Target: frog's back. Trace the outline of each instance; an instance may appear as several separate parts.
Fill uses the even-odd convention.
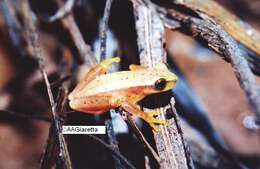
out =
[[[80,92],[82,96],[88,96],[99,95],[103,93],[115,92],[122,91],[132,88],[138,88],[138,87],[142,88],[146,86],[153,85],[153,83],[156,79],[156,73],[152,71],[150,72],[145,70],[143,71],[122,71],[109,74],[105,74],[97,77],[82,89],[82,91]]]

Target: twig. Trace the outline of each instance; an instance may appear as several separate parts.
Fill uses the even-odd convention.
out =
[[[60,155],[59,141],[56,136],[55,124],[53,123],[52,122],[49,130],[49,134],[47,144],[47,146],[41,162],[41,169],[48,169],[52,167],[56,162],[57,165],[57,160],[62,162],[64,163],[60,165],[62,165],[66,168],[68,169],[67,164],[62,161],[64,161],[64,159],[68,159],[69,157],[68,150],[66,149],[65,153],[61,159],[58,158]],[[63,109],[65,105],[67,92],[68,92],[65,87],[61,87],[58,93],[58,95],[56,101],[56,108],[57,112],[63,112]],[[67,147],[67,146],[66,142],[62,143]]]
[[[174,10],[170,10],[170,14],[172,18],[180,22],[187,28],[188,28],[193,35],[201,38],[207,42],[209,47],[215,51],[223,55],[225,60],[229,61],[234,69],[235,75],[238,80],[241,87],[245,93],[248,101],[252,110],[257,117],[257,121],[260,125],[260,89],[256,82],[255,78],[249,67],[249,66],[243,55],[246,55],[238,46],[236,42],[223,30],[222,31],[221,27],[210,21],[205,19],[203,20],[182,14]]]
[[[71,74],[67,75],[65,75],[57,80],[51,83],[51,88],[54,88],[59,86],[63,83],[71,78]]]
[[[188,124],[182,123],[182,126],[185,132],[184,138],[189,146],[189,150],[192,155],[194,163],[196,163],[203,168],[218,168],[225,169],[236,168],[229,159],[226,158],[214,150],[212,146],[207,143],[206,140],[191,127]]]
[[[139,139],[144,146],[148,148],[148,149],[151,153],[159,165],[161,164],[161,160],[157,153],[155,151],[146,139],[142,133],[136,125],[133,120],[131,116],[127,111],[126,113],[127,121],[126,121],[131,127],[135,134]]]
[[[97,64],[97,60],[91,50],[90,46],[85,43],[83,38],[77,26],[73,16],[71,14],[66,17],[62,18],[62,22],[65,28],[67,28],[70,33],[75,44],[79,51],[82,58],[85,62],[85,64],[92,66]],[[105,57],[106,45],[105,47],[106,37],[107,25],[111,6],[112,2],[113,1],[109,0],[106,4],[104,15],[103,24],[103,28],[101,32],[102,33],[101,38],[101,56]],[[110,144],[117,148],[118,152],[119,152],[116,139],[114,134],[112,125],[111,118],[112,117],[108,116],[108,120],[106,122],[106,126],[108,129],[108,137]],[[115,164],[117,168],[123,168],[120,162],[116,157],[115,159]],[[57,0],[58,4],[62,4],[60,0]]]
[[[34,55],[39,64],[39,68],[41,72],[45,82],[48,94],[49,99],[51,106],[54,120],[56,121],[56,120],[58,121],[57,113],[56,112],[54,98],[51,89],[50,84],[48,79],[47,74],[44,68],[44,63],[42,53],[39,44],[39,40],[38,35],[36,31],[36,29],[32,16],[28,2],[25,0],[24,1],[22,4],[23,11],[24,13],[24,17],[27,34],[28,38],[29,36],[30,44],[34,50]]]
[[[110,146],[112,145],[109,145],[102,140],[97,137],[93,135],[86,135],[87,138],[92,138],[90,139],[94,140],[102,145],[112,153],[119,159],[120,159],[121,163],[122,161],[123,163],[124,164],[126,168],[133,169],[135,169],[135,167],[122,155],[116,150],[114,150],[114,147]]]
[[[148,156],[143,157],[145,158],[145,169],[151,169],[151,166],[148,164],[150,163],[149,158]]]
[[[55,133],[55,126],[52,122],[49,129],[48,141],[47,139],[47,145],[45,149],[45,151],[41,159],[41,164],[40,168],[43,169],[48,169],[52,168],[52,167],[56,162],[58,158],[59,154],[59,145],[58,140]]]
[[[73,16],[71,14],[66,17],[62,18],[62,22],[64,26],[64,27],[68,29],[73,40],[80,53],[80,54],[85,62],[85,64],[92,66],[97,64],[97,61],[95,57],[90,48],[90,46],[85,43],[83,38],[77,26]],[[105,44],[106,40],[106,35],[108,20],[111,6],[112,2],[111,0],[108,0],[106,4],[103,21],[105,23],[102,23],[103,27],[101,33],[101,56],[105,57],[106,53],[105,54],[106,48]],[[111,145],[115,147],[119,154],[119,150],[113,129],[110,115],[106,121],[106,126],[108,129],[108,138]],[[115,160],[115,164],[117,169],[123,168],[121,163],[120,162],[116,157]],[[62,4],[60,0],[57,0],[58,4]]]
[[[235,39],[243,44],[252,51],[256,53],[259,57],[260,55],[260,33],[253,28],[253,27],[246,23],[241,20],[216,2],[217,1],[211,0],[174,0],[174,4],[182,5],[191,9],[195,12],[199,14],[202,18],[205,16],[212,19],[219,25],[230,35]]]
[[[135,14],[138,45],[139,50],[140,54],[140,63],[147,66],[152,67],[159,63],[166,62],[166,53],[164,47],[164,26],[162,22],[154,8],[149,8],[145,5],[144,1],[136,0],[132,0]],[[176,122],[173,118],[169,120],[169,125],[159,128],[162,130],[159,132],[154,132],[154,136],[158,152],[160,157],[164,161],[161,163],[161,167],[166,169],[170,169],[174,168],[179,169],[183,169],[192,168],[192,165],[190,165],[189,160],[188,153],[186,152],[185,145],[182,138],[182,134],[176,127]],[[167,109],[174,109],[173,104],[171,107],[167,106],[159,109],[151,110],[154,111],[160,111],[161,113],[160,118],[165,119],[165,114]]]
[[[100,61],[104,60],[106,57],[106,47],[107,33],[109,17],[112,4],[113,0],[106,0],[106,3],[104,9],[104,14],[101,22],[99,38],[100,38]],[[112,111],[111,109],[110,111],[106,116],[105,124],[107,129],[107,134],[110,145],[114,147],[114,150],[118,152],[119,154],[119,149],[118,144],[114,131],[112,123],[111,115]],[[116,169],[120,169],[124,168],[121,163],[119,159],[116,158],[116,156],[113,156],[115,163],[115,167]]]
[[[62,134],[61,131],[61,127],[56,109],[56,105],[54,99],[51,89],[50,82],[49,82],[47,74],[44,68],[44,62],[41,49],[39,43],[39,39],[37,31],[37,29],[33,20],[31,11],[27,0],[23,0],[22,4],[22,8],[25,25],[26,31],[28,37],[29,43],[33,48],[34,52],[34,55],[39,65],[39,68],[45,82],[49,99],[51,105],[53,122],[54,123],[55,135],[57,134],[60,151],[63,159],[64,165],[67,169],[71,169],[72,168],[70,159],[65,139]]]
[[[234,35],[234,38],[238,38],[235,40],[240,41],[239,46],[242,50],[246,51],[247,55],[242,56],[247,60],[250,67],[254,74],[260,76],[260,58],[255,51],[246,46],[253,44],[254,46],[258,46],[259,42],[258,37],[260,37],[260,34],[251,27],[231,14],[229,12],[228,17],[224,14],[224,15],[221,14],[226,13],[227,13],[227,11],[223,12],[223,13],[218,11],[219,10],[214,9],[214,5],[212,6],[210,5],[211,3],[208,4],[203,1],[199,0],[195,0],[192,2],[193,0],[186,3],[189,3],[187,4],[183,4],[181,3],[184,3],[179,1],[175,3],[181,4],[187,7],[187,6],[191,8],[194,12],[198,13],[202,18],[207,20],[210,21],[214,20],[214,22],[219,23],[229,32],[227,33],[231,32],[231,35]],[[180,28],[180,26],[179,25],[183,22],[178,22],[176,18],[176,20],[172,19],[166,17],[170,11],[172,9],[166,10],[168,8],[162,7],[157,6],[159,5],[152,4],[150,1],[149,5],[151,6],[155,6],[156,10],[159,11],[161,18],[164,22],[164,25],[169,28],[174,30],[175,29]],[[231,20],[231,26],[226,26],[230,24],[225,20]],[[206,13],[210,13],[211,18],[210,18],[204,14]],[[215,52],[216,52],[222,55],[223,54],[219,51],[215,50]],[[242,35],[240,36],[238,35],[240,31],[242,31]],[[252,35],[248,35],[247,36],[248,32],[252,32]],[[210,0],[207,2],[211,2],[216,5],[214,2]],[[200,1],[198,4],[193,2]],[[207,8],[212,8],[212,10],[208,10]],[[219,4],[217,8],[221,8]],[[200,12],[201,10],[205,12],[201,13]],[[254,33],[256,37],[252,36]],[[202,3],[204,4],[200,6],[201,2]],[[239,26],[240,25],[243,27],[239,28]],[[223,7],[221,10],[224,11]],[[188,33],[186,32],[184,31],[184,33]],[[249,27],[249,29],[246,28]]]
[[[61,19],[63,25],[69,32],[74,42],[74,43],[78,50],[80,54],[81,58],[87,65],[92,66],[97,64],[97,60],[92,51],[90,46],[86,44],[78,27],[72,14],[70,13],[69,15]],[[62,4],[61,0],[57,0],[58,5],[62,5]]]
[[[138,41],[137,41],[140,54],[140,61],[141,63],[146,65],[147,66],[156,66],[157,63],[166,63],[166,53],[164,47],[165,41],[164,43],[164,38],[162,38],[164,35],[164,28],[163,24],[159,24],[161,23],[161,19],[152,12],[150,8],[148,9],[141,0],[132,0],[134,8],[135,15],[136,21],[136,28],[138,37]],[[154,28],[157,32],[152,33],[152,32]],[[153,56],[157,55],[157,57]]]
[[[24,49],[23,42],[24,38],[22,32],[22,27],[15,15],[15,13],[14,6],[12,1],[4,0],[2,0],[0,3],[0,8],[4,18],[8,32],[10,38],[14,47],[20,51],[18,52],[22,55],[25,55],[27,51]]]
[[[48,21],[53,22],[64,17],[69,14],[72,10],[75,3],[75,0],[67,0],[65,4],[52,16],[48,19],[50,20]]]
[[[9,118],[15,119],[19,118],[26,119],[37,120],[49,122],[51,121],[51,118],[47,116],[44,115],[34,114],[19,113],[7,110],[0,110],[0,120],[5,119],[11,119]]]
[[[158,117],[165,120],[165,114],[166,114],[168,110],[173,116],[174,117],[168,120],[168,125],[166,126],[161,126],[160,129],[162,131],[155,133],[154,131],[154,136],[157,147],[158,152],[161,158],[166,160],[165,164],[169,169],[171,165],[172,166],[182,169],[187,168],[194,168],[191,158],[190,154],[185,146],[184,140],[183,138],[182,131],[179,124],[178,125],[178,120],[176,111],[174,107],[174,99],[172,99],[172,102],[168,106],[156,109],[156,111],[159,111],[163,113]]]
[[[108,118],[105,122],[105,123],[107,130],[107,134],[110,146],[113,147],[113,150],[118,152],[119,153],[120,153],[117,140],[114,132],[111,118],[110,114],[108,114],[109,117]],[[113,154],[113,156],[115,163],[115,168],[118,169],[122,169],[126,168],[121,164],[121,161],[116,157],[118,156],[114,156]]]
[[[104,60],[106,57],[106,40],[108,25],[109,18],[111,7],[113,0],[106,0],[106,4],[104,10],[104,14],[101,22],[100,31],[100,60]]]
[[[104,60],[106,57],[106,46],[107,34],[108,24],[111,7],[113,0],[106,0],[106,2],[104,10],[104,15],[101,22],[100,31],[100,61]],[[107,130],[107,134],[110,145],[114,147],[115,151],[119,151],[118,143],[113,129],[112,121],[111,116],[112,110],[106,115],[107,119],[105,122]],[[115,168],[118,169],[124,168],[118,159],[114,156],[113,156],[115,163]]]
[[[176,107],[181,111],[177,113],[189,124],[193,131],[198,130],[205,138],[210,145],[218,154],[222,156],[223,161],[228,161],[235,169],[239,167],[235,167],[241,163],[237,160],[224,142],[219,134],[213,126],[207,116],[208,113],[201,103],[198,102],[198,98],[185,79],[183,74],[176,64],[169,60],[168,64],[173,72],[177,73],[178,77],[178,85],[175,90],[172,91],[175,97],[176,101]],[[185,129],[185,136],[190,135]],[[195,136],[199,134],[197,133],[190,138],[196,138]],[[184,125],[184,128],[186,123],[182,123],[182,128]],[[198,156],[199,155],[191,153],[193,158],[193,155]],[[194,148],[191,146],[188,147],[192,150]],[[204,162],[202,160],[200,164]]]

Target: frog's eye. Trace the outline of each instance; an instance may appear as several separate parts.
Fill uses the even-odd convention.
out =
[[[154,88],[158,90],[163,90],[166,86],[166,82],[167,84],[166,79],[162,78],[161,78],[157,80],[154,85]]]

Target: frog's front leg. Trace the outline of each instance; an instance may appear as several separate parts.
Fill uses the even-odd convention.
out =
[[[122,103],[121,107],[126,111],[132,114],[140,117],[146,121],[155,131],[158,131],[158,126],[154,125],[157,124],[161,124],[165,125],[167,123],[166,120],[158,119],[153,116],[158,115],[159,115],[159,112],[145,112],[139,109],[137,105],[126,102],[124,103]]]
[[[119,63],[120,61],[120,57],[116,57],[107,59],[104,60],[99,63],[98,67],[102,68],[101,69],[100,73],[103,74],[105,73],[112,68],[112,64],[115,63]]]

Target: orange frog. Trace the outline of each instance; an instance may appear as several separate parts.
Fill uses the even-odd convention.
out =
[[[129,65],[129,71],[121,71],[112,73],[105,74],[111,68],[113,63],[116,62],[116,63],[120,62],[120,57],[114,57],[116,58],[107,59],[103,61],[98,65],[94,67],[87,73],[85,77],[68,96],[69,102],[70,107],[75,110],[88,113],[97,114],[103,113],[108,111],[108,110],[121,107],[124,110],[134,115],[138,116],[150,124],[151,127],[155,130],[157,130],[157,126],[154,124],[166,124],[166,121],[161,119],[155,118],[154,116],[158,115],[159,112],[145,112],[141,110],[137,104],[137,102],[141,100],[148,95],[155,93],[160,93],[172,89],[176,84],[177,80],[177,76],[168,70],[165,64],[162,63],[153,68],[144,67],[139,65]]]

